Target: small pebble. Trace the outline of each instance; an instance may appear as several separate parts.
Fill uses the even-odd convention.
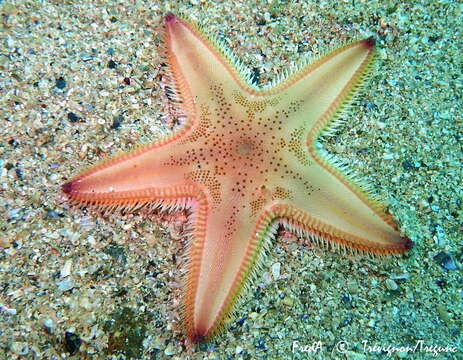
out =
[[[55,87],[59,89],[64,89],[66,86],[66,82],[64,78],[63,77],[59,77],[59,78],[55,80]]]
[[[164,351],[164,353],[166,356],[170,356],[174,355],[178,353],[178,349],[171,344],[169,344]]]
[[[450,318],[447,310],[441,305],[437,305],[437,311],[441,320],[446,323],[450,323],[451,322],[451,318]]]
[[[390,160],[394,158],[394,154],[389,153],[385,153],[383,156],[383,159],[388,160]]]
[[[75,334],[71,332],[66,331],[65,334],[64,344],[66,349],[70,354],[71,355],[73,355],[79,351],[81,343],[82,342],[78,335]]]
[[[15,45],[15,43],[13,39],[9,37],[6,40],[7,47],[9,48],[13,48]]]
[[[255,320],[259,317],[259,313],[255,312],[251,312],[249,315],[249,317],[251,320]]]
[[[72,123],[75,123],[79,121],[79,117],[74,113],[73,112],[69,112],[67,115],[68,120]]]
[[[452,271],[457,269],[455,262],[452,256],[451,255],[444,252],[441,252],[434,256],[434,260],[441,265],[444,269]]]
[[[387,279],[386,282],[386,286],[389,290],[394,291],[396,291],[398,289],[398,285],[397,284],[394,280],[390,279]]]
[[[272,277],[270,273],[269,272],[265,272],[262,276],[263,281],[265,285],[268,285],[272,283]]]
[[[294,300],[291,298],[287,296],[283,299],[283,304],[289,307],[292,307],[294,304]]]
[[[436,227],[435,225],[435,231],[434,240],[438,245],[443,246],[446,244],[446,237],[445,232],[441,225],[437,225]]]
[[[82,61],[87,62],[87,61],[91,61],[93,58],[93,56],[87,54],[85,55],[84,55],[81,57]]]
[[[95,238],[94,237],[90,235],[87,239],[88,244],[93,247],[95,246],[96,242]]]
[[[65,263],[63,267],[60,272],[61,277],[63,278],[69,276],[71,273],[72,263],[73,263],[72,259],[68,259]]]
[[[22,170],[18,168],[16,168],[15,171],[16,175],[19,180],[22,180],[24,178]]]
[[[52,319],[47,319],[43,321],[43,325],[45,329],[46,329],[48,333],[52,333],[54,328],[54,323]]]
[[[13,342],[11,346],[11,350],[14,354],[19,355],[27,355],[29,352],[29,348],[27,344],[22,342]]]
[[[375,106],[377,105],[370,103],[368,103],[364,106],[368,109],[366,110],[371,110],[377,107]],[[385,123],[383,122],[378,122],[378,126],[381,128],[384,128],[385,127]]]
[[[346,306],[346,307],[350,308],[352,307],[351,298],[348,294],[344,294],[341,298],[341,300]]]
[[[278,263],[274,263],[271,268],[273,278],[275,279],[273,280],[278,280],[280,277],[281,263],[277,262]]]
[[[59,217],[59,213],[55,212],[57,211],[51,210],[47,212],[47,217],[53,219],[55,219]]]
[[[9,315],[16,315],[17,311],[17,310],[13,308],[9,308],[5,306],[1,305],[0,306],[0,311],[2,311],[8,314]]]
[[[115,69],[117,65],[116,62],[115,62],[112,60],[110,60],[107,65],[109,67],[107,68],[114,69]]]
[[[407,159],[402,162],[402,167],[406,170],[410,170],[414,169],[413,163],[409,160]]]
[[[65,280],[58,282],[58,288],[60,292],[65,292],[70,290],[74,288],[74,285],[72,281],[68,280]]]
[[[19,141],[17,139],[13,138],[8,141],[8,142],[11,146],[16,147],[19,145]]]
[[[113,118],[113,122],[111,126],[111,129],[118,129],[120,126],[123,120],[123,116],[122,115],[118,115]]]

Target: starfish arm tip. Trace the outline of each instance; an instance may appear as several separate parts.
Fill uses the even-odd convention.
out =
[[[191,340],[194,344],[198,344],[202,343],[206,341],[206,337],[204,335],[198,334],[195,333],[191,338]]]
[[[166,23],[169,23],[175,20],[176,18],[176,17],[172,12],[169,12],[165,15],[165,19]]]
[[[61,190],[66,194],[70,194],[73,190],[74,186],[74,181],[71,181],[66,183],[61,186]]]
[[[414,244],[412,240],[406,237],[402,237],[403,242],[404,240],[404,245],[405,251],[411,250],[413,248]]]
[[[364,43],[367,48],[370,49],[374,48],[376,44],[376,39],[372,36],[370,37],[366,39],[365,39]]]

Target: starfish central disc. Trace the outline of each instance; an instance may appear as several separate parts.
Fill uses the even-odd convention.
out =
[[[243,156],[248,155],[252,152],[255,146],[253,142],[252,141],[244,140],[243,140],[238,142],[238,154]]]

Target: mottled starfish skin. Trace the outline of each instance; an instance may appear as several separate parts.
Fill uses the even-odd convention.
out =
[[[183,304],[183,320],[186,333],[194,342],[208,339],[222,328],[244,288],[250,284],[257,268],[279,225],[302,234],[323,245],[365,253],[380,254],[402,253],[411,247],[411,241],[400,236],[392,218],[378,201],[372,200],[317,148],[316,141],[324,127],[335,118],[339,109],[349,101],[365,78],[374,59],[374,40],[368,39],[348,44],[297,71],[290,77],[272,87],[260,89],[248,84],[228,53],[208,37],[196,25],[168,13],[165,19],[165,54],[174,94],[186,118],[183,127],[166,138],[127,154],[120,155],[84,172],[62,187],[64,192],[74,203],[95,206],[102,209],[134,211],[142,207],[177,210],[191,208],[191,231],[187,253],[187,271]]]

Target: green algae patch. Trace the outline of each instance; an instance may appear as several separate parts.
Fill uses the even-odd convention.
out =
[[[127,359],[139,359],[143,354],[143,342],[145,338],[147,321],[146,316],[137,314],[134,310],[128,307],[124,307],[121,309],[111,314],[111,318],[103,323],[103,329],[108,335],[108,354],[120,354],[125,355]]]

